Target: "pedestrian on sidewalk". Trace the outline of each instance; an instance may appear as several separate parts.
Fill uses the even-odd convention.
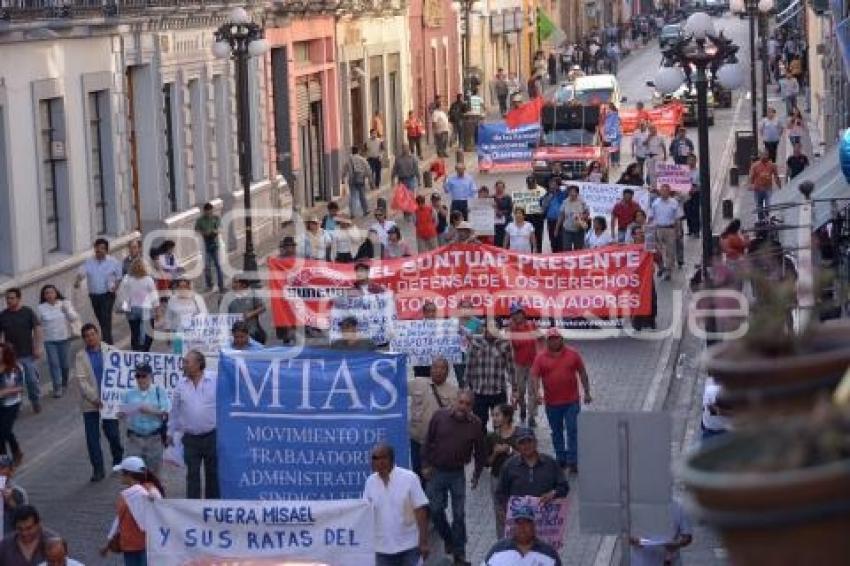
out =
[[[85,277],[87,284],[87,288],[92,308],[101,330],[104,342],[113,343],[112,330],[112,317],[115,300],[115,291],[123,275],[120,263],[114,258],[108,255],[109,247],[109,241],[103,238],[97,238],[93,244],[94,256],[87,259],[80,267],[74,281],[74,288],[79,288],[81,282]]]
[[[655,241],[661,255],[662,265],[659,275],[667,281],[671,278],[672,271],[677,263],[676,250],[677,232],[677,223],[679,219],[679,202],[672,195],[671,187],[667,184],[662,184],[659,190],[659,196],[649,206],[649,220],[653,227],[655,236]]]
[[[423,157],[422,146],[421,140],[425,133],[425,126],[415,111],[411,110],[408,114],[408,117],[405,121],[404,126],[410,151],[420,159]]]
[[[561,205],[554,232],[562,235],[562,242],[559,251],[571,251],[583,249],[585,241],[585,235],[590,217],[590,212],[584,200],[579,197],[579,187],[571,184],[567,189],[567,197]]]
[[[535,510],[529,506],[523,506],[513,513],[514,529],[511,537],[502,538],[491,547],[484,560],[483,566],[505,566],[517,563],[521,559],[522,563],[535,564],[545,564],[549,566],[562,566],[562,562],[557,552],[553,547],[536,536]]]
[[[767,108],[767,115],[762,120],[760,124],[760,136],[768,153],[769,158],[771,162],[776,163],[778,146],[784,131],[784,127],[776,114],[776,110],[772,106]]]
[[[485,324],[483,336],[474,336],[470,338],[467,356],[465,375],[466,382],[475,395],[474,414],[480,419],[485,434],[490,410],[494,407],[507,401],[507,378],[511,384],[517,384],[516,370],[511,343],[498,335],[497,330],[489,324]]]
[[[566,346],[558,328],[551,328],[547,334],[546,348],[537,353],[530,374],[541,382],[543,395],[538,396],[544,399],[547,418],[551,431],[553,445],[558,463],[564,468],[568,467],[577,472],[578,453],[577,436],[577,420],[582,400],[580,393],[579,382],[584,393],[583,401],[586,405],[592,402],[588,376],[583,359],[578,352]]]
[[[410,399],[409,426],[411,461],[411,467],[414,472],[420,475],[422,470],[421,459],[421,449],[426,440],[430,420],[438,410],[449,407],[456,401],[459,391],[458,387],[448,381],[449,369],[449,363],[446,358],[439,356],[432,360],[430,367],[426,366],[429,374],[425,376],[416,376],[408,382],[408,394]]]
[[[129,456],[112,469],[121,473],[121,482],[124,487],[120,493],[116,503],[116,517],[108,534],[107,544],[100,549],[100,555],[104,557],[111,551],[123,554],[124,566],[147,566],[146,543],[146,534],[142,526],[145,522],[145,506],[148,501],[158,500],[164,497],[165,491],[157,475],[147,468],[144,461],[140,457]]]
[[[448,177],[444,183],[444,190],[451,198],[451,212],[458,211],[462,214],[464,220],[468,220],[468,200],[476,197],[478,189],[474,180],[471,175],[466,174],[466,166],[463,160],[459,160],[456,164],[455,169],[456,172]]]
[[[0,341],[5,342],[13,347],[18,363],[24,368],[24,383],[26,387],[28,397],[35,413],[41,413],[40,390],[40,375],[36,363],[42,356],[44,352],[43,343],[43,328],[37,314],[28,306],[22,304],[22,294],[20,288],[13,287],[5,290],[5,299],[7,308],[0,313]]]
[[[80,319],[73,306],[72,302],[64,298],[55,285],[49,284],[42,287],[40,294],[40,302],[37,308],[39,320],[43,323],[44,347],[52,380],[54,398],[61,397],[68,385],[70,368],[70,326],[79,324]]]
[[[793,146],[802,142],[802,138],[805,128],[805,121],[800,110],[795,105],[790,114],[787,123],[787,127],[789,140],[793,148]]]
[[[437,99],[431,117],[432,130],[434,134],[437,156],[443,158],[448,157],[449,136],[451,129],[451,123],[449,117],[445,111],[441,107],[440,99]]]
[[[204,256],[204,274],[206,285],[206,292],[213,291],[213,268],[215,272],[219,293],[225,293],[224,280],[220,259],[219,239],[221,219],[215,214],[213,205],[209,202],[203,205],[203,213],[195,222],[194,230],[201,235],[204,246],[203,250]]]
[[[366,159],[370,167],[372,178],[372,184],[373,188],[381,188],[381,183],[382,161],[385,149],[385,145],[383,139],[379,136],[377,130],[373,129],[369,132],[369,137],[365,143],[365,147]]]
[[[492,89],[498,104],[500,116],[504,117],[507,112],[508,107],[509,87],[505,73],[504,68],[499,68],[494,78],[492,85]]]
[[[6,455],[13,460],[15,466],[20,465],[23,455],[14,432],[14,428],[22,402],[22,395],[25,371],[18,361],[13,347],[6,343],[0,343],[0,457]]]
[[[421,174],[419,160],[416,156],[411,153],[410,149],[407,145],[403,145],[398,155],[396,156],[391,171],[391,182],[394,186],[397,182],[403,185],[414,195],[419,186]]]
[[[4,454],[0,454],[0,477],[5,477],[5,485],[0,492],[0,496],[3,502],[3,512],[0,516],[0,540],[10,535],[15,530],[14,521],[14,514],[18,508],[29,503],[28,495],[24,488],[18,485],[14,480],[14,475],[15,469],[21,462],[16,463],[12,456]]]
[[[791,116],[792,112],[797,106],[797,97],[800,91],[800,86],[797,80],[789,70],[779,82],[780,94],[786,105],[786,115]]]
[[[792,155],[788,157],[786,161],[787,181],[789,182],[794,178],[805,170],[810,164],[808,157],[802,152],[802,145],[798,142],[793,145],[793,151]]]
[[[453,144],[461,144],[462,123],[463,117],[470,109],[466,102],[462,93],[458,93],[455,100],[451,105],[449,109],[448,118],[451,124],[453,132]],[[443,157],[448,157],[448,155],[443,155]]]
[[[352,146],[350,155],[343,168],[341,177],[342,182],[348,184],[349,194],[349,211],[352,217],[355,217],[356,203],[359,201],[361,212],[364,217],[369,214],[369,210],[366,193],[367,188],[367,184],[372,188],[376,188],[374,185],[374,180],[369,163],[360,155],[358,146]]]
[[[688,235],[695,238],[699,236],[701,229],[701,200],[700,173],[697,166],[698,159],[696,155],[692,154],[688,156],[687,163],[690,175],[691,183],[691,188],[689,192],[688,197],[683,206],[685,215]]]
[[[152,334],[156,319],[160,318],[160,299],[156,283],[153,278],[149,276],[143,260],[139,259],[131,265],[128,274],[123,277],[116,292],[116,300],[121,310],[126,316],[131,336],[130,346],[132,351],[145,352],[149,351],[153,342]]]
[[[116,351],[114,347],[103,341],[95,324],[85,323],[81,332],[84,348],[76,354],[74,374],[80,389],[81,401],[81,410],[83,414],[88,455],[93,471],[90,481],[97,482],[104,479],[105,471],[99,431],[101,426],[109,444],[113,466],[119,464],[123,458],[124,450],[121,444],[118,419],[114,418],[101,418],[100,410],[103,406],[101,399],[101,391],[107,358],[112,352]]]
[[[506,505],[511,497],[535,497],[540,499],[539,505],[544,506],[554,500],[566,497],[569,492],[569,485],[562,466],[548,454],[540,453],[534,429],[519,427],[515,435],[516,451],[505,463],[502,469],[497,492]],[[508,510],[503,506],[503,514]]]
[[[158,475],[162,461],[165,424],[171,407],[169,396],[160,385],[153,383],[153,371],[149,362],[137,363],[134,369],[135,387],[126,392],[122,401],[122,408],[117,417],[125,421],[127,429],[126,454],[142,458],[147,469]]]
[[[190,350],[184,357],[184,378],[180,380],[172,394],[172,405],[167,424],[168,434],[166,444],[172,445],[176,434],[181,434],[186,468],[186,493],[188,499],[201,499],[201,466],[204,470],[204,499],[218,499],[220,493],[218,476],[216,435],[216,386],[217,376],[212,372],[206,372],[206,360],[203,354],[195,350]]]
[[[373,472],[366,480],[364,490],[363,499],[371,503],[374,510],[375,530],[375,566],[416,566],[426,560],[430,553],[428,518],[428,509],[429,501],[416,474],[395,465],[395,452],[392,446],[383,442],[376,445],[371,451],[371,467]]]
[[[493,423],[493,431],[487,435],[487,450],[488,458],[487,463],[490,468],[490,480],[491,494],[493,505],[497,539],[503,538],[505,531],[505,511],[507,504],[507,499],[501,496],[498,490],[500,482],[501,471],[504,464],[514,453],[516,449],[516,438],[517,428],[513,423],[514,407],[510,404],[502,404],[492,409],[491,416]]]
[[[612,210],[611,221],[611,235],[616,237],[616,242],[623,243],[626,241],[626,237],[628,226],[633,222],[638,211],[641,210],[640,206],[634,199],[634,190],[630,189],[624,189],[622,193],[622,198],[614,206]],[[634,163],[627,168],[625,175],[634,170],[633,167],[638,165]],[[621,177],[621,185],[623,179]]]
[[[508,330],[513,356],[515,381],[511,383],[512,395],[512,404],[519,407],[520,411],[519,419],[522,424],[527,423],[531,427],[536,427],[539,383],[531,375],[531,369],[537,353],[538,345],[538,332],[536,324],[528,320],[521,304],[514,304],[510,310],[510,325]]]
[[[438,212],[429,204],[428,204],[424,195],[417,195],[416,200],[417,208],[414,214],[415,228],[417,248],[417,253],[423,253],[436,249],[438,244]]]
[[[30,505],[22,505],[15,512],[13,520],[15,531],[13,535],[7,536],[0,543],[0,563],[4,566],[32,566],[40,564],[46,560],[45,551],[47,540],[58,537],[55,533],[43,527],[41,522],[41,518],[36,508]]]
[[[453,557],[455,566],[470,566],[466,558],[467,533],[465,515],[466,481],[465,466],[474,457],[475,464],[471,480],[472,489],[476,488],[486,462],[486,445],[482,423],[472,412],[475,397],[471,390],[461,390],[451,407],[438,410],[430,420],[426,440],[421,454],[424,477],[427,481],[427,491],[433,524],[445,545],[445,553]],[[450,525],[446,517],[449,496],[451,496],[452,520]]]
[[[771,159],[768,150],[765,149],[759,152],[759,159],[751,165],[749,173],[749,186],[754,196],[755,206],[758,219],[762,221],[766,219],[768,215],[768,210],[770,206],[771,194],[775,184],[777,188],[781,188],[781,180],[778,174],[778,170],[775,164]]]

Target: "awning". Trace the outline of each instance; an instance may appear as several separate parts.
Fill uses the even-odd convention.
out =
[[[812,198],[815,202],[813,209],[813,228],[819,228],[830,220],[834,204],[828,199],[850,198],[850,185],[845,178],[840,168],[838,156],[838,146],[831,149],[821,158],[774,194],[771,200],[771,205],[796,204],[802,203],[804,199],[799,190],[799,186],[802,182],[811,181],[815,187]],[[797,207],[781,209],[785,224],[792,225],[797,224]],[[840,207],[846,206],[850,201],[839,202]]]

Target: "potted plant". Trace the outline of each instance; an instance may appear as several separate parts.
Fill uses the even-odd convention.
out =
[[[730,562],[737,566],[757,565],[784,566],[845,566],[850,563],[850,411],[818,406],[812,415],[766,419],[759,428],[745,428],[710,442],[686,459],[680,470],[680,477],[693,496],[695,514],[719,531],[730,556]]]

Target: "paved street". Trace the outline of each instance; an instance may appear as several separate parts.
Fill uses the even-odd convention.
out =
[[[86,454],[77,391],[60,400],[45,399],[43,414],[34,416],[27,407],[18,423],[17,430],[26,458],[16,477],[41,511],[47,525],[59,531],[70,541],[73,556],[89,564],[119,564],[119,559],[103,560],[97,555],[113,516],[114,500],[120,488],[117,476],[96,484],[89,484],[90,468]],[[686,245],[687,268],[670,282],[659,284],[659,330],[655,336],[642,339],[623,337],[600,340],[573,340],[572,345],[584,355],[591,381],[594,403],[588,410],[642,410],[664,408],[673,412],[676,425],[674,455],[689,443],[695,411],[695,400],[702,393],[694,358],[699,347],[689,342],[683,363],[668,364],[669,360],[679,361],[680,333],[673,320],[681,317],[682,305],[676,298],[699,253],[699,240],[687,240]],[[563,551],[566,565],[591,565],[611,554],[610,539],[581,533],[577,501],[582,482],[573,475],[568,535]],[[478,565],[495,539],[489,488],[486,480],[466,499],[469,537],[468,558]],[[653,77],[661,59],[656,41],[637,51],[622,63],[619,74],[623,92],[631,106],[638,100],[651,101],[651,89],[644,84]],[[714,177],[724,184],[728,176],[729,139],[736,121],[747,120],[747,102],[738,105],[737,95],[732,110],[716,110],[716,124],[711,130],[711,157]],[[726,17],[721,22],[728,36],[739,45],[746,46],[744,21]],[[713,544],[698,540],[693,556],[701,564],[719,563]],[[172,471],[165,474],[168,496],[181,497],[185,493],[181,474]],[[545,419],[539,418],[538,434],[544,451],[552,450]],[[504,175],[510,190],[522,188],[526,174]],[[480,176],[479,184],[493,185],[496,176]],[[674,394],[665,406],[668,380],[673,383]],[[406,237],[411,238],[411,225],[403,224]],[[126,335],[126,324],[117,321],[117,328]],[[267,317],[264,324],[267,329],[273,327]],[[696,131],[689,134],[696,143]],[[622,162],[629,163],[627,151]]]

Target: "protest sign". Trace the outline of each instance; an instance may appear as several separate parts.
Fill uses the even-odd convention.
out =
[[[566,531],[569,506],[569,500],[565,498],[555,499],[541,507],[538,497],[524,496],[522,497],[510,497],[508,503],[505,527],[505,538],[513,537],[514,521],[514,514],[520,507],[531,507],[535,512],[535,526],[536,536],[541,540],[547,543],[557,550],[561,549],[563,545]]]
[[[134,515],[141,514],[147,536],[146,544],[148,563],[159,566],[245,566],[261,564],[316,564],[339,566],[375,564],[373,512],[368,502],[360,500],[336,501],[301,501],[297,502],[265,501],[161,499],[153,502],[145,500],[138,502],[138,510]]]
[[[462,352],[461,339],[458,319],[428,319],[426,320],[413,320],[399,321],[394,324],[393,336],[390,342],[391,351],[407,354],[409,365],[416,366],[431,365],[435,357],[445,357],[450,363],[457,364],[462,362]]]
[[[679,165],[668,163],[656,162],[655,167],[655,172],[656,188],[660,188],[661,184],[668,184],[672,191],[685,194],[689,193],[692,187],[691,172],[687,165]]]
[[[522,207],[525,211],[527,215],[539,214],[543,213],[540,203],[540,199],[545,195],[546,190],[542,188],[539,188],[534,191],[515,191],[511,193],[512,202],[514,207]]]
[[[494,235],[495,221],[495,201],[491,198],[475,198],[468,200],[468,220],[472,227],[476,235],[490,236]]]
[[[540,125],[536,123],[522,126],[515,129],[510,129],[505,122],[481,123],[478,128],[477,148],[479,172],[525,171],[531,168],[532,154],[531,144],[536,144],[540,136]]]
[[[104,365],[103,378],[101,386],[101,401],[103,405],[100,411],[101,418],[108,419],[116,419],[126,392],[136,387],[135,378],[135,365],[141,363],[149,363],[153,371],[153,385],[160,385],[170,397],[177,385],[183,374],[183,363],[182,356],[174,354],[126,351],[115,351],[108,352],[104,359]]]
[[[407,429],[407,375],[405,355],[306,348],[294,355],[290,348],[271,348],[254,352],[223,351],[219,362],[217,417],[219,474],[222,496],[231,499],[278,500],[313,500],[359,498],[371,469],[370,451],[377,442],[387,442],[395,448],[397,465],[407,466],[409,459],[409,439]]]
[[[334,300],[330,316],[329,340],[333,342],[341,338],[341,322],[348,317],[353,317],[357,319],[359,336],[371,339],[376,345],[382,345],[389,342],[391,328],[396,316],[395,302],[392,293],[386,293],[351,296],[343,296]]]
[[[422,307],[425,302],[433,302],[444,319],[458,315],[460,301],[468,299],[475,314],[508,315],[513,304],[520,304],[531,317],[577,318],[590,316],[609,318],[650,314],[651,307],[652,256],[640,245],[619,245],[555,254],[521,253],[482,244],[453,244],[412,257],[385,260],[371,264],[369,279],[393,292],[399,319],[417,319],[422,317]],[[276,325],[308,324],[322,328],[328,328],[332,297],[349,292],[354,282],[354,265],[311,260],[269,257],[273,317]]]
[[[217,356],[220,351],[229,345],[232,325],[236,322],[244,320],[243,314],[196,314],[182,317],[182,329],[183,351],[185,353],[191,350],[197,350],[208,356]]]
[[[571,182],[568,184],[578,186],[580,191],[580,197],[584,200],[591,212],[591,216],[603,216],[609,220],[614,207],[618,201],[622,199],[623,190],[630,189],[634,191],[634,200],[645,212],[649,205],[649,193],[646,188],[634,186],[609,183]]]

